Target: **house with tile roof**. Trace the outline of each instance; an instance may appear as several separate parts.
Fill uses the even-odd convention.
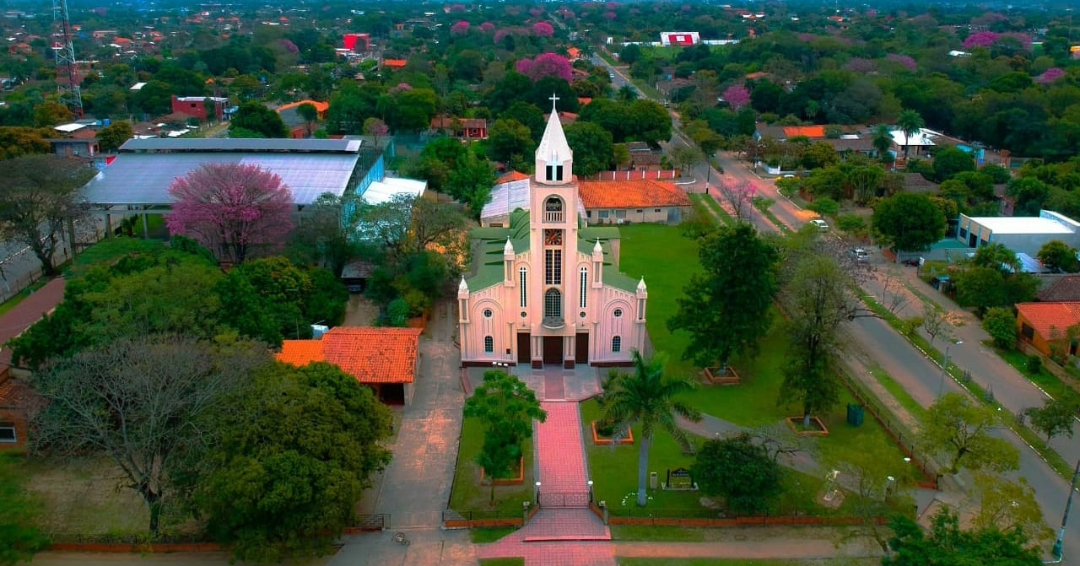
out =
[[[300,115],[298,108],[304,104],[310,104],[315,107],[317,114],[317,120],[325,120],[329,108],[329,103],[307,99],[283,105],[276,110],[282,120],[290,131],[290,138],[297,139],[303,139],[312,136],[311,126],[304,117]]]
[[[436,116],[431,120],[430,127],[433,133],[445,133],[451,136],[464,141],[473,141],[486,139],[488,134],[488,128],[486,119],[468,118],[460,118],[445,116]]]
[[[0,452],[26,449],[28,444],[28,431],[29,413],[31,406],[37,398],[28,384],[21,379],[11,376],[9,371],[0,372]]]
[[[1020,303],[1016,305],[1017,315],[1017,329],[1020,340],[1029,343],[1040,352],[1048,356],[1057,352],[1066,352],[1070,355],[1076,355],[1080,337],[1070,337],[1070,329],[1080,324],[1080,302],[1036,302],[1034,303]]]
[[[672,183],[648,179],[630,179],[624,180],[584,181],[579,182],[581,199],[586,209],[586,217],[589,224],[659,223],[678,224],[689,212],[692,206],[687,194]]]
[[[419,368],[419,337],[422,330],[417,328],[360,327],[335,327],[324,333],[320,338],[308,340],[284,340],[281,351],[275,356],[278,361],[301,367],[314,362],[326,362],[337,366],[357,379],[359,383],[372,388],[380,401],[390,404],[410,404],[414,393],[414,386]]]
[[[1040,302],[1067,302],[1080,301],[1080,275],[1072,274],[1066,274],[1064,275],[1044,275],[1039,278],[1042,285],[1036,296],[1036,300]]]
[[[548,365],[572,368],[579,364],[603,366],[629,364],[632,349],[644,349],[647,291],[644,279],[636,280],[618,272],[618,230],[610,227],[586,227],[578,180],[572,174],[573,156],[557,112],[552,112],[535,155],[535,176],[505,181],[503,192],[494,194],[490,206],[483,211],[484,226],[471,231],[473,265],[458,286],[460,354],[464,366],[491,366],[496,363],[526,364],[538,369]]]

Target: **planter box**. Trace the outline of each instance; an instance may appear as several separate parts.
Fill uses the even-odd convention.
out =
[[[596,420],[591,423],[592,431],[592,438],[595,445],[611,445],[616,442],[611,438],[598,436]],[[627,431],[627,436],[618,440],[617,444],[622,445],[630,445],[634,442],[632,434],[632,431]]]
[[[811,416],[809,421],[818,428],[815,430],[801,430],[802,417],[789,417],[785,419],[789,427],[799,436],[828,436],[829,432],[827,428],[819,418]]]
[[[523,456],[519,461],[519,472],[516,477],[496,479],[494,481],[495,486],[520,485],[524,483],[524,475]],[[485,477],[485,472],[483,468],[481,468],[480,484],[483,484]]]
[[[742,382],[737,373],[734,369],[728,366],[724,372],[721,367],[707,367],[703,369],[702,376],[707,384],[718,385],[736,385]]]

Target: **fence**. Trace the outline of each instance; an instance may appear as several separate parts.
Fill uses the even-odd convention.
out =
[[[915,445],[915,434],[900,422],[891,417],[888,409],[881,405],[879,401],[845,371],[841,371],[837,373],[841,380],[855,398],[874,418],[881,425],[902,451],[923,474],[923,480],[916,483],[920,488],[937,489],[938,468],[936,464],[929,456],[918,451]]]
[[[727,527],[789,525],[804,525],[835,526],[864,524],[869,521],[881,524],[887,523],[886,517],[876,517],[868,518],[845,516],[811,515],[799,512],[766,514],[754,516],[723,515],[714,510],[702,509],[688,509],[684,510],[642,509],[635,508],[608,508],[608,525],[637,525],[722,528]],[[603,518],[603,509],[593,506],[593,511]]]
[[[679,178],[679,170],[640,170],[638,171],[606,171],[597,173],[594,180],[610,181],[617,180],[650,179],[655,180],[673,180]]]
[[[25,289],[29,288],[43,276],[42,266],[29,247],[23,247],[0,260],[0,303],[8,301]],[[101,223],[94,219],[83,223],[77,223],[76,245],[82,249],[100,240],[104,233]],[[54,265],[60,265],[72,259],[72,250],[67,241],[66,230],[63,235],[63,243],[57,246],[56,251],[53,257]]]
[[[357,516],[357,521],[354,526],[346,528],[346,532],[371,531],[383,530],[391,527],[390,514],[362,514]]]
[[[516,513],[499,510],[466,510],[458,511],[449,509],[442,512],[442,521],[445,529],[453,529],[487,528],[506,527],[522,527],[525,523],[524,511]],[[537,506],[530,506],[528,513],[530,519],[537,510]]]
[[[560,492],[540,491],[538,494],[538,502],[541,507],[563,508],[570,507],[586,507],[591,501],[591,495],[587,492]]]

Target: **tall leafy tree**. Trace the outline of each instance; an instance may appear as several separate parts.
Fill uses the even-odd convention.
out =
[[[1030,418],[1031,426],[1036,430],[1046,435],[1047,443],[1055,436],[1064,435],[1071,439],[1074,433],[1073,426],[1074,417],[1078,409],[1073,403],[1060,399],[1048,398],[1042,407],[1030,408],[1024,413]]]
[[[133,137],[134,134],[131,122],[126,121],[117,121],[97,132],[97,138],[102,152],[111,152],[115,151],[124,143]]]
[[[699,259],[706,272],[693,274],[684,291],[686,296],[676,299],[677,311],[667,324],[672,331],[685,330],[691,334],[691,342],[684,355],[700,366],[710,366],[717,363],[725,369],[731,358],[739,354],[756,354],[758,341],[768,332],[772,322],[771,306],[778,289],[777,275],[779,255],[775,247],[762,239],[750,223],[740,222],[733,226],[723,226],[705,236],[700,242]]]
[[[1072,248],[1067,244],[1060,240],[1051,240],[1043,245],[1038,252],[1038,259],[1048,268],[1068,273],[1075,273],[1080,270],[1080,261],[1077,257],[1077,250]]]
[[[521,160],[523,156],[527,156],[535,147],[531,133],[528,127],[513,119],[501,118],[494,123],[489,131],[488,142],[488,149],[491,159],[505,163],[509,163],[515,159]]]
[[[169,193],[174,198],[173,211],[167,218],[167,225],[171,233],[190,236],[212,251],[220,261],[242,263],[252,253],[280,247],[292,228],[293,201],[291,192],[278,175],[264,170],[257,165],[231,164],[206,164],[182,178],[178,178],[169,186]]]
[[[915,193],[900,193],[882,200],[875,206],[871,221],[873,228],[899,251],[922,251],[945,236],[946,222],[945,216],[928,196]]]
[[[567,125],[564,130],[569,145],[574,152],[573,173],[584,178],[597,174],[598,172],[610,170],[613,154],[612,135],[596,124],[584,122]]]
[[[83,161],[44,155],[30,155],[3,162],[4,173],[0,178],[0,237],[27,246],[41,263],[43,272],[47,277],[57,274],[54,258],[56,252],[65,246],[65,232],[70,232],[74,222],[85,217],[87,209],[80,192],[81,187],[94,175],[94,170]]]
[[[1019,468],[1019,452],[1005,440],[991,436],[992,430],[1000,424],[996,413],[993,409],[975,404],[962,394],[948,393],[938,399],[930,408],[926,419],[919,432],[922,444],[930,451],[948,458],[947,472],[955,474],[962,468],[976,470],[987,469],[1002,472]]]
[[[465,418],[478,418],[484,431],[484,444],[478,456],[478,463],[485,469],[491,485],[490,500],[494,502],[495,479],[506,476],[521,456],[521,443],[532,437],[533,421],[545,422],[547,415],[533,391],[517,377],[501,371],[487,371],[484,375],[484,381],[466,401],[464,409]]]
[[[218,540],[232,545],[235,559],[260,562],[277,562],[288,559],[300,560],[329,553],[346,526],[354,524],[356,507],[364,488],[371,486],[371,475],[385,467],[392,455],[382,444],[391,434],[392,413],[370,391],[336,366],[320,362],[297,368],[280,363],[261,369],[249,385],[234,392],[225,406],[208,421],[221,437],[200,459],[194,489],[194,502],[208,517],[208,531]]]
[[[230,121],[230,132],[241,131],[253,133],[256,135],[247,137],[282,138],[288,137],[288,130],[279,114],[259,102],[248,102],[241,105]]]
[[[965,531],[961,530],[958,516],[946,507],[932,516],[930,532],[926,533],[921,525],[906,516],[895,515],[890,523],[895,535],[889,542],[891,553],[881,560],[884,566],[917,566],[936,565],[975,566],[989,564],[997,566],[1039,566],[1043,563],[1038,551],[1028,547],[1029,540],[1022,531],[1003,532],[993,527]]]
[[[34,420],[34,449],[59,457],[89,453],[100,454],[110,459],[125,477],[124,487],[135,490],[144,500],[150,510],[149,532],[158,534],[162,507],[171,492],[176,464],[215,440],[217,431],[199,425],[201,418],[222,407],[227,395],[245,380],[250,370],[269,361],[266,351],[250,344],[220,347],[177,336],[157,335],[115,341],[103,346],[85,350],[34,375],[31,385],[48,402]]]
[[[701,419],[701,412],[676,398],[696,388],[696,383],[690,377],[664,375],[666,356],[660,352],[647,361],[638,350],[633,350],[631,359],[632,373],[621,373],[613,379],[605,395],[604,419],[615,423],[616,435],[624,435],[635,425],[640,425],[637,506],[647,505],[647,482],[649,449],[658,430],[663,429],[685,448],[689,449],[693,442],[677,424],[676,416],[681,416],[695,422]]]
[[[886,124],[880,124],[872,129],[872,135],[871,142],[873,146],[877,151],[878,158],[884,160],[892,145],[891,128]]]
[[[723,497],[732,511],[743,514],[750,514],[767,509],[769,502],[782,492],[782,472],[779,464],[771,458],[767,447],[756,442],[750,434],[745,432],[735,436],[707,441],[697,454],[691,470],[695,482],[706,495]]]

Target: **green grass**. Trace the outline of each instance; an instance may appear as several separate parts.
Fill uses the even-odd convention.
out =
[[[870,371],[871,375],[893,396],[902,407],[918,420],[922,421],[926,414],[926,409],[913,399],[909,393],[885,371],[879,367],[874,366]]]
[[[705,207],[706,211],[711,211],[715,213],[715,217],[726,224],[731,224],[734,220],[718,202],[710,196],[699,194],[693,194],[689,196],[695,204],[700,203]]]
[[[522,485],[500,486],[495,487],[496,506],[489,505],[490,487],[486,482],[481,486],[479,467],[475,460],[481,449],[483,442],[483,433],[479,420],[475,418],[465,418],[463,424],[450,505],[451,509],[463,514],[469,511],[492,515],[498,512],[500,516],[515,517],[522,515],[522,501],[531,501],[533,497],[533,449],[531,440],[525,441],[522,447],[524,459],[524,481]]]
[[[495,542],[515,532],[518,529],[512,528],[476,528],[469,531],[471,542],[474,544],[482,544]]]
[[[649,300],[646,327],[655,352],[666,352],[670,357],[667,372],[696,375],[694,365],[681,359],[689,343],[689,335],[684,332],[672,333],[667,329],[667,319],[677,311],[677,299],[684,296],[683,290],[692,274],[702,270],[698,260],[698,246],[696,241],[683,237],[678,226],[641,224],[621,227],[620,270],[632,278],[644,277],[649,289]]]
[[[480,559],[479,564],[482,566],[524,566],[524,558],[518,557],[513,558]]]
[[[590,441],[585,443],[591,478],[594,482],[594,493],[597,501],[605,501],[613,514],[632,512],[643,515],[653,512],[686,511],[695,516],[715,516],[715,512],[703,508],[700,502],[701,492],[649,490],[649,502],[644,510],[636,508],[636,500],[640,431],[635,425],[632,429],[635,441],[634,445],[598,446],[591,443],[591,423],[600,417],[599,405],[594,399],[581,404],[583,432]],[[786,514],[796,511],[820,515],[848,513],[847,501],[836,511],[828,510],[816,503],[815,499],[825,479],[783,467],[783,492],[771,504],[768,514]],[[684,453],[676,441],[666,431],[658,430],[655,435],[649,453],[649,472],[655,471],[663,482],[667,471],[679,468],[690,468],[695,458]],[[845,433],[839,433],[837,442],[854,442]],[[700,447],[706,439],[691,435],[691,442]],[[626,530],[626,536],[631,536],[631,532]]]
[[[1080,393],[1043,368],[1037,373],[1028,372],[1027,363],[1028,356],[1016,350],[1003,350],[994,348],[998,355],[1010,365],[1054,398],[1065,401],[1074,405],[1080,406]]]

